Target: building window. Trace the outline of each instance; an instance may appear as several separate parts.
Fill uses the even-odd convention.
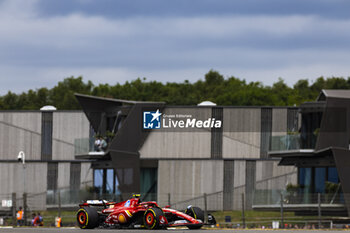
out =
[[[141,189],[142,200],[147,201],[153,201],[157,199],[157,176],[158,178],[157,172],[157,168],[141,168],[140,180],[141,180],[140,184],[141,188],[140,191]]]
[[[211,158],[216,159],[218,159],[222,158],[222,154],[223,132],[223,127],[219,127],[221,128],[212,128],[211,131]],[[212,110],[212,117],[216,119],[217,120],[221,120],[223,123],[223,108],[221,107],[213,107]]]
[[[265,159],[268,158],[268,151],[271,147],[271,140],[270,140],[272,133],[272,108],[261,108],[261,126],[260,151],[260,157]]]
[[[298,109],[290,109],[290,107],[287,111],[287,132],[298,132],[299,128],[299,116]]]
[[[314,178],[315,182],[315,193],[324,193],[325,191],[326,173],[326,169],[325,167],[321,167],[319,168],[315,168],[315,174]]]
[[[47,204],[57,204],[57,195],[56,190],[57,192],[58,171],[58,163],[55,163],[51,162],[47,164],[47,195],[46,200]]]
[[[116,169],[104,168],[102,169],[94,169],[94,175],[93,179],[94,191],[96,193],[98,198],[108,198],[110,199],[119,200],[121,193],[121,188],[126,188],[133,185],[133,168],[120,168]],[[140,189],[142,196],[142,200],[157,200],[157,179],[158,177],[157,168],[141,168],[140,175]]]
[[[120,194],[118,187],[119,183],[115,173],[114,169],[94,169],[94,185],[95,193],[99,195],[99,197],[114,198],[115,195]]]
[[[52,160],[52,137],[53,125],[52,127],[53,121],[53,113],[51,112],[42,112],[42,125],[41,144],[41,160],[47,161]]]
[[[338,176],[337,169],[334,167],[311,167],[307,168],[298,168],[298,181],[300,188],[300,193],[303,197],[301,202],[308,204],[312,202],[317,202],[316,194],[318,193],[325,194],[326,199],[329,201],[332,199],[337,201],[342,200],[342,194]]]
[[[322,112],[314,112],[310,113],[303,113],[302,116],[301,133],[300,137],[301,141],[301,149],[314,149],[316,145],[317,138],[318,136],[321,123],[322,116]]]
[[[114,169],[106,169],[106,192],[104,193],[110,194],[114,193],[115,189],[114,180]]]
[[[73,190],[79,190],[80,188],[81,170],[81,163],[76,163],[72,162],[70,168],[70,189]]]
[[[94,172],[94,184],[95,192],[98,194],[102,195],[103,181],[103,169],[95,169]]]
[[[311,192],[312,176],[312,169],[310,168],[299,168],[298,179],[300,187],[300,191],[302,195],[302,199],[301,203],[310,203],[310,199],[311,197],[310,195],[312,191]]]
[[[339,179],[337,169],[334,167],[328,167],[328,171],[327,180],[329,182],[335,183],[339,183]]]
[[[58,163],[56,163],[50,162],[49,164],[48,162],[47,181],[47,188],[48,190],[52,190],[56,191],[57,189],[58,171]]]

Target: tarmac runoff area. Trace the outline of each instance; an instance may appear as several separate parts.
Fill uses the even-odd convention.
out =
[[[157,233],[182,232],[191,233],[189,232],[198,233],[202,232],[213,233],[237,232],[243,233],[261,233],[265,231],[269,231],[275,233],[285,233],[300,232],[323,233],[339,232],[343,230],[253,230],[255,229],[250,230],[246,230],[218,229],[205,229],[197,230],[181,229],[159,230],[145,230],[139,229],[137,230],[105,229],[82,230],[78,228],[0,228],[0,232],[9,233],[37,233],[35,232],[42,233],[89,233],[114,232],[119,233],[117,232],[136,233]]]

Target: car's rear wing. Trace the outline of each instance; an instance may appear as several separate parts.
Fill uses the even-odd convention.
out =
[[[80,207],[89,206],[102,206],[106,208],[107,208],[108,205],[112,205],[117,203],[115,202],[111,202],[104,200],[86,200],[83,204],[79,204]]]

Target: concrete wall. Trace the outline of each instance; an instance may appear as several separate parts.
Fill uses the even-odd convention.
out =
[[[5,197],[11,198],[11,193],[15,192],[17,196],[17,199],[21,199],[24,189],[24,179],[25,181],[25,192],[28,193],[28,201],[31,200],[31,203],[27,202],[29,206],[35,209],[45,209],[46,201],[47,179],[47,163],[26,163],[25,175],[24,177],[23,170],[24,170],[22,165],[18,163],[0,163],[0,169],[1,173],[0,180],[0,196]],[[19,200],[18,206],[23,204],[22,200]]]
[[[287,133],[287,108],[274,108],[276,109],[272,109],[272,136],[277,136],[286,135]]]
[[[90,125],[88,120],[83,112],[53,112],[53,137],[52,160],[74,160],[74,140],[77,138],[89,138],[89,133]]]
[[[18,112],[7,111],[5,112],[0,112],[0,199],[11,199],[11,192],[17,193],[17,206],[23,205],[22,195],[24,190],[28,195],[28,205],[33,210],[42,210],[46,209],[47,181],[47,162],[41,162],[41,128],[42,112],[39,111],[35,112],[28,111]],[[89,138],[89,123],[83,112],[73,111],[75,112],[53,112],[53,160],[69,160],[74,161],[74,138]],[[70,185],[70,162],[60,162],[58,165],[58,170],[57,189],[67,189]],[[92,172],[90,163],[82,163],[81,170],[81,188],[85,187],[86,184],[92,185]],[[10,162],[7,160],[17,160],[17,155],[22,149],[26,155],[26,160],[36,160],[37,162],[26,162],[25,176],[23,176],[23,165],[17,162]],[[25,177],[25,191],[23,183]]]
[[[163,160],[159,161],[158,174],[158,200],[161,206],[168,203],[168,193],[171,193],[171,203],[173,203],[189,199],[203,195],[203,193],[212,193],[222,191],[223,185],[223,160],[217,160],[213,161],[207,160],[198,161],[190,160]]]
[[[152,132],[148,137],[145,142],[140,151],[140,157],[143,158],[210,158],[211,154],[210,145],[211,147],[211,136],[210,132],[202,132],[204,133],[197,132],[193,133],[187,132]]]
[[[245,186],[238,186],[240,187],[236,187],[234,188],[233,203],[233,210],[242,210],[242,195],[243,193],[245,198]]]
[[[91,163],[81,163],[81,184],[80,188],[82,189],[86,187],[87,186],[92,186],[93,184],[93,169],[91,167]]]
[[[70,184],[70,163],[68,162],[66,163],[58,163],[58,176],[57,185],[57,189],[68,188],[69,188]]]
[[[23,177],[26,181],[26,192],[30,193],[37,192],[42,192],[46,191],[47,183],[47,179],[46,175],[47,171],[47,163],[30,163],[26,164],[25,172],[25,176],[23,176],[23,168],[22,164],[16,163],[0,163],[0,169],[1,173],[0,180],[0,194],[10,194],[15,191],[18,195],[23,193],[24,186],[23,185]]]
[[[223,120],[224,124],[223,141],[223,158],[260,158],[260,128],[261,108],[224,108]]]
[[[234,163],[234,188],[240,187],[245,185],[246,181],[245,170],[246,172],[246,161],[238,160],[237,159]]]
[[[233,159],[237,158],[242,159],[257,159],[261,157],[260,153],[261,133],[261,108],[223,108],[223,127],[222,150],[222,157],[225,159]],[[189,132],[185,130],[175,130],[164,129],[160,130],[154,130],[150,133],[140,151],[141,158],[210,158],[211,135],[210,131],[206,130]],[[272,136],[286,135],[287,131],[287,108],[272,108]],[[195,114],[200,115],[201,119],[206,119],[212,115],[210,109],[180,108],[166,108],[163,114],[173,114],[178,113]]]
[[[40,159],[41,153],[41,112],[0,112],[0,160],[12,160],[17,159],[18,151],[24,151],[26,155],[26,160],[36,160]]]
[[[12,112],[0,112],[0,160],[11,160],[16,159],[18,154],[21,150],[25,152],[27,160],[41,160],[41,112]],[[83,112],[53,112],[53,139],[52,160],[74,160],[74,138],[89,138],[89,123]]]
[[[211,131],[207,129],[195,129],[191,130],[177,129],[164,129],[154,130],[149,134],[140,151],[141,158],[211,158]],[[166,108],[163,112],[162,119],[168,119],[163,115],[183,114],[192,115],[193,118],[205,120],[211,117],[211,108]],[[187,118],[176,118],[185,120]]]
[[[242,206],[242,194],[244,194],[245,200],[245,208],[250,210],[256,199],[255,193],[261,194],[261,190],[276,190],[285,189],[286,184],[291,183],[296,184],[297,174],[297,169],[293,167],[278,166],[278,161],[259,160],[255,161],[237,160],[232,161],[234,165],[232,170],[233,174],[233,186],[231,194],[224,194],[224,160],[162,160],[159,162],[158,175],[158,202],[162,205],[168,204],[168,192],[171,196],[171,203],[174,208],[182,209],[191,204],[204,208],[204,203],[203,194],[208,193],[208,200],[212,203],[207,207],[211,210],[222,210],[226,209],[241,210]],[[248,169],[247,165],[248,161],[250,165]],[[224,206],[230,204],[230,207]]]

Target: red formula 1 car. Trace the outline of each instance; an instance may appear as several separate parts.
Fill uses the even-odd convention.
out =
[[[204,212],[199,208],[190,206],[183,212],[168,208],[160,208],[157,203],[153,201],[141,202],[140,199],[140,195],[134,195],[134,197],[128,200],[119,203],[113,202],[109,202],[102,200],[91,200],[79,205],[80,207],[77,213],[77,222],[79,227],[83,229],[90,229],[98,227],[115,228],[137,228],[158,229],[179,226],[185,226],[191,229],[200,229],[204,224]],[[215,224],[215,220],[212,215],[208,215],[208,220],[210,225]]]

